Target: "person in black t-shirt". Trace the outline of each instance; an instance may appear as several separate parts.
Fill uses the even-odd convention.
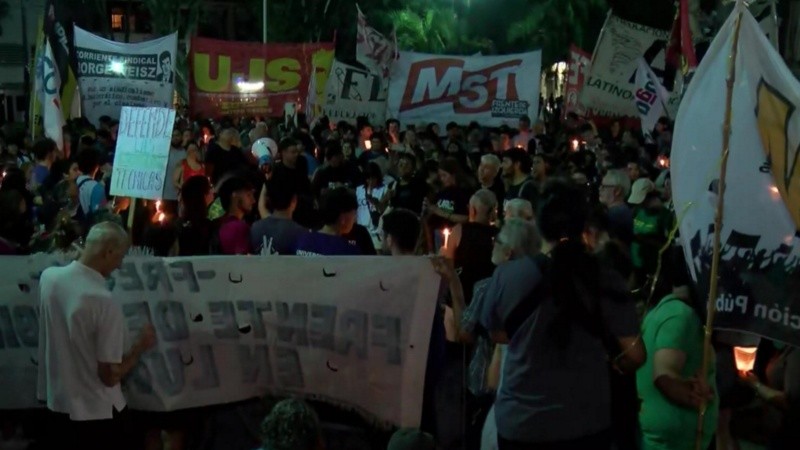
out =
[[[435,197],[434,203],[425,207],[429,228],[433,232],[434,242],[434,249],[441,247],[441,243],[436,242],[436,237],[441,237],[441,233],[444,228],[451,228],[459,223],[465,223],[469,220],[468,209],[471,190],[464,179],[460,164],[455,158],[445,158],[440,165],[438,173],[442,188]]]
[[[247,167],[248,163],[248,159],[240,148],[235,146],[235,143],[238,138],[238,134],[234,128],[228,128],[223,130],[215,143],[210,144],[205,156],[205,160],[207,171],[210,175],[212,184],[216,185],[224,175],[233,172],[237,172]]]
[[[507,186],[505,198],[506,202],[516,198],[521,198],[530,201],[535,212],[537,208],[539,193],[538,186],[531,176],[532,164],[531,157],[522,149],[515,148],[507,151],[503,154],[502,166],[503,174]]]
[[[390,184],[388,194],[386,197],[389,201],[392,208],[396,209],[400,208],[408,210],[417,214],[421,214],[423,202],[428,192],[428,186],[423,180],[415,176],[416,159],[414,155],[410,153],[400,153],[398,161],[398,172],[399,180]]]
[[[355,187],[353,178],[350,174],[348,168],[345,164],[344,155],[341,144],[337,141],[327,141],[325,148],[325,165],[321,167],[315,172],[312,182],[312,192],[317,199],[328,190],[332,188],[343,186],[351,188]]]
[[[304,159],[301,155],[300,143],[292,138],[284,138],[278,143],[280,161],[272,168],[272,179],[279,179],[283,182],[289,183],[298,197],[297,207],[293,216],[293,220],[304,227],[311,229],[317,229],[320,225],[318,215],[315,211],[312,194],[311,183],[308,177]],[[263,214],[266,200],[266,184],[262,190],[259,208]]]

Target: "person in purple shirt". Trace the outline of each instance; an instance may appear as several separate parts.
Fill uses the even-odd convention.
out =
[[[219,194],[221,203],[226,212],[225,216],[220,218],[218,235],[219,243],[219,253],[226,255],[243,255],[252,253],[250,238],[250,226],[243,218],[250,213],[255,205],[254,188],[246,179],[235,177],[229,179],[222,184]]]
[[[325,256],[348,255],[360,255],[359,248],[352,244],[343,236],[348,234],[353,228],[356,221],[356,211],[358,206],[355,194],[347,188],[336,188],[328,191],[321,198],[319,208],[324,224],[322,228],[318,231],[301,236],[298,240],[296,255],[301,256]]]

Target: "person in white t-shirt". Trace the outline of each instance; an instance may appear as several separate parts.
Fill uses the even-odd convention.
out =
[[[70,448],[93,449],[125,448],[134,444],[124,434],[124,415],[126,404],[119,382],[136,366],[143,353],[156,344],[154,328],[150,325],[145,326],[135,344],[129,349],[124,348],[126,326],[121,305],[113,300],[105,279],[120,266],[129,246],[128,236],[120,226],[111,222],[104,222],[93,226],[87,237],[85,248],[79,259],[64,267],[49,268],[42,273],[40,283],[39,350],[37,398],[45,402],[51,413],[49,423],[53,428],[47,435],[49,439],[56,440],[43,448]]]

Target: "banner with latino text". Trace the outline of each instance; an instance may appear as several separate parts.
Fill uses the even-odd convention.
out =
[[[638,117],[639,113],[634,102],[637,89],[636,82],[636,74],[640,58],[644,59],[658,77],[661,84],[671,92],[667,110],[673,118],[679,106],[682,82],[681,77],[676,77],[675,71],[668,70],[666,64],[666,50],[669,43],[670,31],[657,29],[621,19],[610,13],[599,37],[592,59],[591,68],[578,100],[596,115],[611,117],[625,116]]]
[[[745,331],[800,347],[800,197],[800,166],[798,162],[800,119],[800,85],[748,10],[741,3],[735,9],[711,45],[688,88],[677,117],[673,139],[671,164],[675,210],[679,218],[682,244],[687,263],[702,298],[707,298],[711,273],[715,216],[719,191],[720,165],[729,68],[737,15],[742,14],[732,99],[731,134],[722,226],[720,230],[721,246],[715,328]]]
[[[379,423],[418,428],[420,423],[424,375],[439,280],[426,257],[330,257],[320,258],[239,256],[182,258],[128,257],[108,281],[114,298],[122,307],[130,340],[135,339],[144,324],[154,325],[159,344],[147,353],[123,386],[129,407],[136,410],[167,411],[234,402],[268,394],[300,396],[324,401],[358,412]],[[66,256],[40,254],[29,257],[0,257],[0,386],[0,409],[37,408],[36,393],[37,370],[44,363],[38,359],[38,278],[47,267],[70,263]]]
[[[175,66],[177,47],[177,33],[154,40],[131,44],[111,41],[92,34],[75,26],[75,40],[78,76],[84,115],[96,126],[99,122],[99,118],[103,116],[119,119],[123,106],[150,107],[172,107],[174,99]]]
[[[401,52],[398,60],[393,64],[390,79],[388,101],[388,115],[404,123],[423,122],[433,122],[444,124],[452,121],[463,125],[475,121],[487,126],[516,125],[520,116],[537,117],[540,91],[541,51],[499,56],[451,56]]]
[[[207,118],[212,118],[227,115],[281,116],[285,102],[301,104],[307,99],[312,69],[317,68],[315,85],[321,98],[334,56],[334,45],[330,43],[300,44],[272,44],[226,41],[195,37],[191,41],[191,61],[190,106],[192,114]]]

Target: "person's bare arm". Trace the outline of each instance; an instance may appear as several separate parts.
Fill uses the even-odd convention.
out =
[[[154,328],[148,324],[144,328],[137,341],[126,355],[124,355],[121,363],[116,363],[98,362],[97,372],[98,376],[105,386],[109,387],[113,387],[120,383],[138,363],[143,353],[153,347],[156,343],[156,338]]]
[[[646,349],[640,337],[637,336],[633,337],[617,337],[622,352],[614,359],[614,367],[618,369],[621,373],[629,374],[633,373],[645,363],[646,359]]]
[[[183,164],[181,164],[174,170],[172,181],[177,190],[180,190],[182,186],[183,170]]]
[[[697,409],[705,402],[713,398],[713,394],[703,380],[692,378],[684,378],[681,374],[686,362],[686,355],[683,351],[674,349],[661,349],[656,351],[654,355],[653,381],[656,387],[670,402],[688,409]]]
[[[749,385],[755,390],[756,394],[766,402],[785,411],[788,410],[789,406],[788,399],[786,393],[772,388],[761,383],[753,373],[750,372],[746,373],[740,373],[740,376],[745,383]]]
[[[496,390],[499,386],[501,372],[503,351],[501,345],[495,345],[493,355],[490,363],[487,369],[486,380],[487,387]]]
[[[259,197],[258,206],[259,214],[262,219],[266,218],[270,215],[267,206],[267,187],[266,182],[262,187]]]

